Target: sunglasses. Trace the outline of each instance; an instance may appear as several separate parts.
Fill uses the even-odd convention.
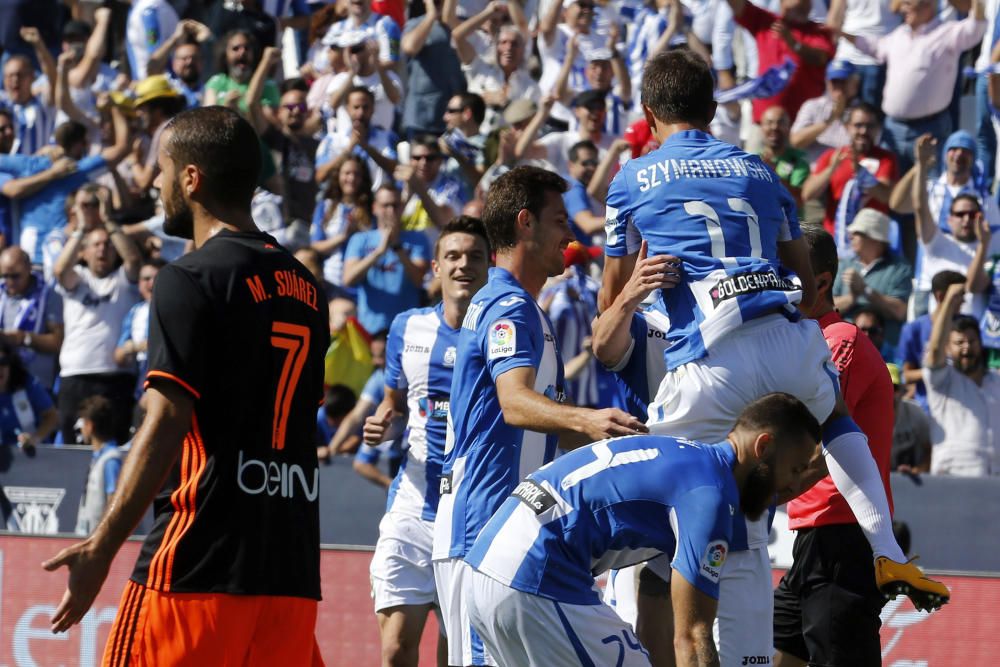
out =
[[[597,159],[589,159],[587,160],[582,160],[579,164],[585,167],[597,167],[599,163]]]
[[[307,109],[307,105],[304,103],[297,103],[293,104],[288,104],[282,105],[285,110],[292,111],[296,111],[305,112]]]
[[[874,335],[879,335],[883,333],[883,329],[880,327],[873,327],[865,328],[859,327],[860,330],[869,336]]]
[[[79,204],[83,208],[99,208],[99,202],[95,201],[86,201]]]
[[[428,154],[424,155],[411,155],[411,161],[416,162],[420,162],[424,161],[431,162],[441,160],[443,156],[440,154]]]
[[[0,274],[0,279],[7,280],[19,280],[25,277],[27,274],[19,273],[8,273],[4,274]]]
[[[446,108],[445,113],[450,114],[457,114],[462,113],[465,109],[465,107],[459,107],[455,108],[450,107]]]
[[[976,216],[980,212],[976,210],[964,210],[962,211],[951,211],[950,215],[957,218],[971,218]]]
[[[349,47],[349,52],[352,54],[358,54],[364,51],[366,47],[364,42],[360,44],[357,44],[353,46]]]

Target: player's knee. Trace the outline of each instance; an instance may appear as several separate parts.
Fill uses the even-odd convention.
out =
[[[399,635],[382,637],[382,667],[417,667],[419,655],[419,640],[415,640]]]

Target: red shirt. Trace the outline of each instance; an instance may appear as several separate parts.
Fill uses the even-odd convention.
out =
[[[824,95],[825,89],[825,66],[809,65],[803,62],[799,54],[792,50],[784,40],[770,29],[779,16],[747,2],[736,21],[754,35],[758,50],[758,74],[762,74],[770,67],[783,64],[786,59],[791,59],[798,66],[785,89],[771,98],[753,99],[753,122],[759,123],[763,112],[771,106],[779,105],[786,109],[793,122],[800,107],[806,100]],[[824,51],[832,59],[837,49],[828,29],[821,24],[810,21],[801,25],[786,24],[796,41],[810,47]]]
[[[840,389],[851,416],[868,438],[868,443],[880,472],[891,512],[892,500],[889,473],[894,423],[893,386],[884,361],[872,342],[855,325],[844,322],[836,311],[832,311],[818,320],[840,375]],[[789,528],[793,530],[828,525],[857,523],[853,513],[846,501],[837,490],[829,475],[805,493],[788,503]]]
[[[829,186],[830,195],[827,199],[824,221],[824,227],[830,234],[835,234],[835,219],[838,204],[847,184],[854,176],[854,165],[849,156],[843,159],[832,175]],[[891,183],[898,178],[897,158],[893,153],[878,147],[874,147],[859,160],[859,166],[866,169],[880,181]],[[818,158],[813,170],[814,174],[827,169],[839,148],[830,148]],[[861,207],[871,208],[889,215],[889,205],[867,196],[862,198]]]

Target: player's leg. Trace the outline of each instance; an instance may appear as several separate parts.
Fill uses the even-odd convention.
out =
[[[383,665],[415,667],[418,663],[420,638],[429,612],[437,598],[431,555],[433,527],[430,523],[419,518],[388,512],[380,523],[380,534],[370,568],[372,592],[380,633]]]
[[[462,606],[456,598],[461,594],[461,589],[455,585],[454,576],[456,568],[464,563],[458,559],[445,559],[432,562],[442,628],[447,638],[447,665],[462,665],[462,629],[459,614]]]
[[[814,551],[811,547],[813,529],[804,529],[797,532],[793,549],[793,564],[780,581],[773,594],[773,639],[775,651],[775,664],[785,667],[804,667],[808,664],[809,653],[802,631],[801,591],[812,570],[817,567]]]
[[[636,636],[648,652],[650,661],[653,667],[674,667],[676,663],[673,642],[673,616],[670,597],[670,559],[665,555],[647,563],[639,569],[636,600],[637,616],[635,630]]]
[[[881,664],[880,613],[885,600],[874,583],[874,569],[871,550],[861,530],[855,525],[832,525],[814,529],[817,568],[813,571],[809,586],[803,589],[801,598],[803,636],[809,652],[810,663],[832,667],[877,667]]]
[[[636,602],[639,572],[643,566],[639,565],[610,571],[606,580],[602,600],[612,608],[620,618],[635,629],[637,615]]]
[[[749,665],[768,665],[773,655],[773,593],[771,588],[770,563],[766,547],[759,547],[741,551],[731,551],[727,558],[720,582],[720,593],[717,614],[718,633],[717,642],[721,667]]]

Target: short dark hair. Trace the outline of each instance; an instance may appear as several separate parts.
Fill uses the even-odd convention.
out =
[[[682,122],[697,124],[708,124],[714,115],[714,82],[710,67],[704,59],[688,49],[683,48],[660,53],[647,61],[643,75],[641,90],[641,102],[650,110],[655,118],[665,123]]]
[[[353,390],[342,384],[333,384],[325,392],[323,407],[325,416],[331,419],[336,420],[342,419],[353,410],[357,402],[357,398]]]
[[[155,98],[144,103],[140,106],[147,110],[157,110],[167,117],[171,117],[182,111],[186,108],[186,98],[182,95],[175,95]]]
[[[365,94],[369,98],[372,103],[374,103],[375,99],[374,93],[368,87],[358,85],[350,87],[343,97],[345,104],[352,94],[359,93]]]
[[[482,124],[485,117],[486,107],[485,102],[481,96],[475,93],[469,92],[455,94],[462,100],[462,106],[468,108],[472,113],[472,119],[477,125]]]
[[[421,133],[413,136],[410,141],[410,148],[421,146],[430,149],[436,154],[440,154],[440,148],[437,137],[432,134],[426,133]]]
[[[260,141],[252,126],[235,111],[221,106],[191,108],[173,117],[165,129],[170,131],[165,152],[181,167],[193,163],[204,175],[204,186],[207,197],[220,204],[248,210],[261,172],[261,156]]]
[[[959,315],[954,318],[952,325],[952,331],[965,333],[969,331],[974,331],[977,338],[981,343],[980,326],[979,321],[974,317],[967,315]]]
[[[877,122],[881,125],[881,115],[880,110],[873,105],[860,99],[850,105],[847,116],[848,120],[856,111],[861,111],[875,118]]]
[[[932,294],[944,294],[952,284],[964,284],[966,281],[966,277],[957,271],[949,270],[945,270],[937,273],[931,278],[931,290]]]
[[[102,441],[114,440],[115,430],[114,408],[110,400],[104,396],[96,395],[84,399],[80,404],[78,410],[78,416],[91,422],[95,436]]]
[[[807,436],[816,444],[822,440],[822,429],[817,419],[799,399],[787,393],[774,392],[755,400],[745,407],[738,418],[733,430],[757,431],[766,430],[772,433],[776,440],[789,439],[800,439]]]
[[[483,208],[482,219],[494,252],[514,247],[516,243],[516,217],[521,210],[527,210],[537,217],[546,201],[546,196],[550,193],[564,194],[568,188],[566,181],[556,173],[535,166],[518,166],[502,175],[494,181],[487,193]]]
[[[14,117],[12,113],[8,108],[4,107],[0,107],[0,115],[5,117],[13,123],[14,121]]]
[[[491,252],[489,239],[483,222],[478,218],[466,215],[459,215],[447,223],[444,227],[435,243],[433,257],[437,259],[442,240],[448,236],[457,233],[465,233],[480,237],[484,242],[486,247],[487,255]]]
[[[836,278],[839,267],[839,260],[836,245],[832,236],[822,226],[814,224],[803,224],[801,228],[802,236],[808,246],[811,269],[814,275],[827,272],[831,275],[831,280]],[[827,296],[827,300],[832,300],[832,289]]]
[[[281,95],[293,90],[308,93],[309,89],[308,83],[301,77],[288,78],[281,84],[280,89]]]
[[[976,206],[978,211],[982,211],[983,209],[982,203],[978,196],[970,192],[964,192],[955,196],[952,201],[948,212],[951,214],[954,210],[954,205],[963,200],[967,200],[974,203]]]
[[[167,266],[167,262],[163,259],[159,257],[150,257],[142,261],[140,266],[140,270],[148,266],[159,270]]]
[[[872,317],[880,328],[884,328],[885,324],[884,318],[880,312],[871,306],[863,306],[854,313],[853,319],[856,322],[859,316],[864,315],[868,315]]]
[[[11,394],[16,391],[27,387],[30,376],[18,351],[8,343],[0,341],[0,358],[6,359],[9,365],[9,375],[7,392]]]
[[[578,160],[580,151],[585,150],[589,150],[595,153],[599,153],[597,146],[591,140],[582,140],[572,145],[568,153],[569,162],[576,163]]]
[[[87,140],[87,128],[81,123],[72,120],[68,120],[57,127],[54,132],[53,136],[55,143],[65,150],[76,144]]]

